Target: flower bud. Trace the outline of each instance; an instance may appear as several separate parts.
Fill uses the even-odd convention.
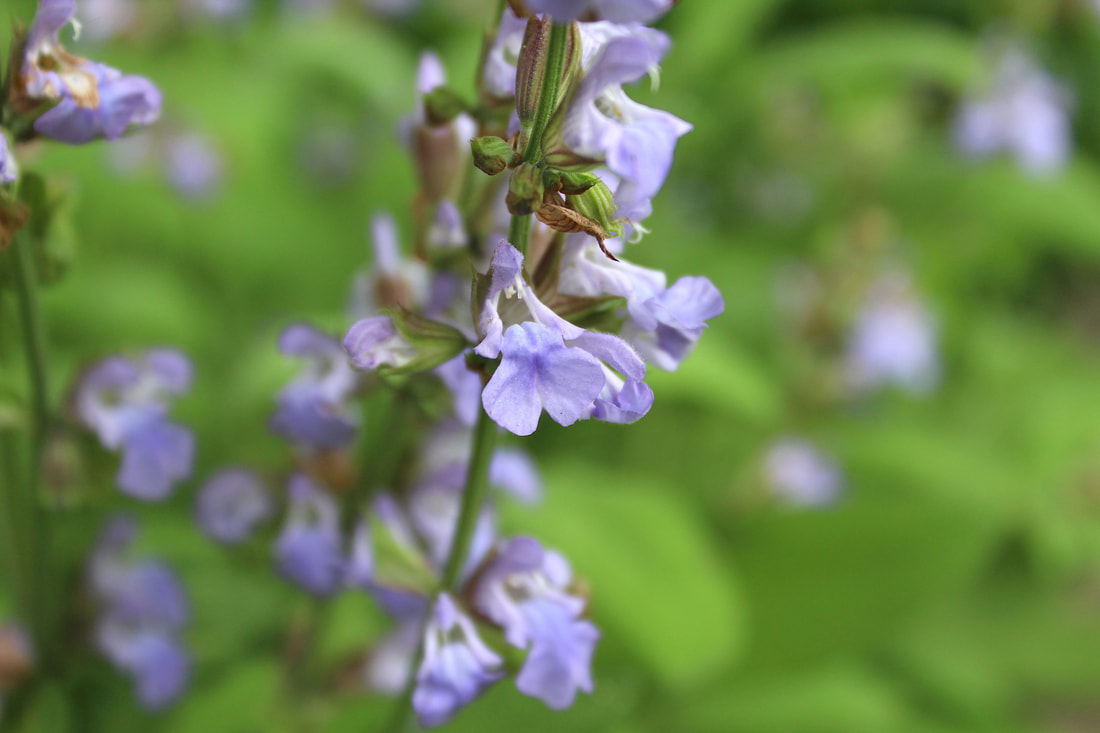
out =
[[[445,125],[451,122],[461,114],[467,110],[468,105],[457,93],[445,86],[438,86],[424,97],[424,103],[425,119],[430,126],[438,126]]]
[[[508,142],[499,137],[492,136],[477,137],[470,141],[475,167],[492,177],[502,172],[515,160],[515,154]]]
[[[414,135],[415,158],[419,180],[422,182],[424,196],[430,201],[438,201],[448,196],[461,168],[461,159],[459,146],[453,126],[432,127],[425,125],[416,128]]]
[[[509,182],[509,188],[506,200],[507,207],[513,215],[521,216],[530,215],[541,207],[544,194],[544,188],[541,171],[533,164],[529,163],[521,163],[513,172]]]
[[[584,193],[594,186],[601,183],[601,179],[593,173],[581,172],[570,172],[551,169],[544,175],[547,188],[559,191],[566,195],[575,195]]]
[[[0,627],[0,691],[8,691],[19,685],[31,672],[34,666],[34,654],[30,640],[22,627],[12,624]]]
[[[534,123],[542,94],[549,43],[553,23],[550,17],[533,16],[529,19],[517,64],[516,83],[516,95],[517,113],[522,127],[528,128]],[[571,23],[568,28],[562,75],[551,110],[555,109],[571,89],[573,80],[578,76],[581,68],[581,46],[578,27]]]
[[[616,217],[616,206],[612,192],[603,182],[598,179],[595,183],[578,194],[566,194],[566,205],[571,209],[594,221],[613,236],[621,236],[623,232],[622,220]]]

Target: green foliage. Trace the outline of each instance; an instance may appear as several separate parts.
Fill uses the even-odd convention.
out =
[[[530,441],[546,476],[546,500],[538,508],[502,507],[505,528],[562,550],[591,592],[591,615],[603,633],[595,664],[596,692],[560,714],[499,684],[447,729],[642,733],[664,731],[1073,731],[1095,723],[1100,685],[1100,418],[1097,295],[1100,276],[1100,20],[1086,2],[696,0],[679,4],[660,24],[675,40],[656,90],[641,84],[630,94],[693,122],[632,261],[680,275],[705,274],[723,291],[727,308],[678,372],[648,374],[657,399],[651,414],[633,426],[547,424]],[[381,731],[393,704],[359,688],[356,665],[390,626],[363,594],[312,605],[271,572],[272,527],[239,550],[216,547],[193,527],[192,509],[197,483],[226,463],[247,463],[281,479],[289,464],[285,446],[264,431],[274,396],[296,369],[274,349],[279,329],[301,319],[342,334],[351,277],[370,262],[364,227],[373,211],[392,210],[407,234],[414,172],[394,130],[413,103],[416,56],[426,46],[440,51],[456,95],[471,100],[480,34],[497,3],[444,0],[405,21],[383,21],[346,2],[335,18],[288,22],[270,1],[243,27],[161,26],[86,53],[153,78],[166,94],[165,133],[196,128],[210,138],[225,163],[222,189],[211,200],[184,200],[170,188],[156,159],[122,176],[104,145],[26,149],[26,196],[65,212],[48,229],[55,264],[80,250],[44,295],[51,341],[51,393],[60,404],[82,366],[111,352],[172,344],[194,355],[197,381],[177,412],[200,436],[197,474],[164,506],[146,507],[114,495],[107,472],[80,489],[141,516],[143,552],[169,559],[182,574],[194,608],[186,639],[196,658],[191,692],[173,709],[155,717],[136,708],[128,682],[91,653],[74,674],[90,691],[73,725],[60,688],[38,695],[23,730]],[[984,53],[996,27],[1019,35],[1046,68],[1073,85],[1076,150],[1069,168],[1053,178],[1028,177],[1010,158],[966,161],[952,147],[950,125],[960,99],[990,82]],[[870,277],[894,263],[906,268],[938,320],[944,379],[925,398],[890,390],[858,399],[840,398],[837,386],[845,334]],[[784,434],[804,435],[836,459],[847,479],[837,505],[821,511],[779,508],[759,490],[763,454]],[[20,409],[23,382],[10,299],[0,297],[0,408]],[[801,328],[789,312],[789,274],[800,267],[815,272],[829,296],[817,330]],[[77,500],[64,516],[64,554],[78,566],[100,516]],[[0,12],[0,39],[35,3],[21,0]],[[289,651],[294,633],[318,621],[305,662]],[[74,636],[88,625],[83,608],[73,618]],[[15,603],[8,588],[0,588],[0,610]],[[418,583],[417,568],[394,564]]]

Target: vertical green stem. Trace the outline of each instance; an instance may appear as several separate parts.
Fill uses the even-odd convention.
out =
[[[497,426],[482,409],[478,416],[462,500],[461,508],[442,581],[442,587],[448,591],[455,590],[460,578],[461,571],[488,488],[488,477],[490,460],[496,443]]]
[[[531,220],[530,216],[512,216],[509,230],[508,241],[515,247],[526,257],[530,235],[531,225]]]
[[[19,512],[18,520],[24,527],[24,557],[15,559],[22,564],[22,575],[28,586],[22,593],[28,600],[29,614],[24,620],[28,625],[44,667],[48,670],[52,662],[49,624],[51,617],[48,600],[50,577],[48,526],[40,493],[41,464],[49,417],[45,349],[45,330],[38,299],[38,281],[30,238],[23,232],[13,244],[14,272],[19,314],[29,385],[31,412],[30,450],[25,481],[20,481],[8,490],[19,495],[6,511]]]

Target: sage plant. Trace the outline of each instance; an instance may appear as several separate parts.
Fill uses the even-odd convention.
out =
[[[500,435],[529,436],[546,418],[564,426],[591,419],[626,425],[644,418],[659,398],[646,382],[648,368],[676,371],[725,304],[707,277],[669,275],[628,261],[630,245],[648,234],[645,221],[669,173],[678,139],[692,130],[684,119],[634,102],[623,87],[655,75],[671,41],[647,25],[672,7],[671,0],[646,2],[518,0],[508,3],[485,42],[475,100],[448,86],[442,61],[425,51],[416,75],[416,105],[399,131],[418,180],[404,247],[395,218],[378,211],[372,222],[373,267],[354,277],[347,328],[336,334],[302,321],[285,326],[277,349],[301,369],[275,396],[267,428],[286,444],[290,467],[273,483],[271,469],[234,464],[207,475],[196,497],[195,522],[212,540],[232,548],[267,542],[273,570],[321,608],[344,593],[367,593],[393,621],[393,628],[362,661],[363,686],[401,697],[390,729],[401,730],[412,713],[424,727],[446,723],[491,686],[507,681],[555,711],[571,707],[579,693],[594,693],[593,659],[602,633],[588,616],[587,590],[565,556],[531,536],[502,534],[495,509],[500,501],[538,502],[544,488],[531,458],[516,445],[497,445]],[[94,361],[76,378],[66,410],[47,393],[45,341],[28,222],[38,204],[22,186],[14,145],[42,139],[71,144],[114,139],[157,120],[162,99],[153,82],[68,53],[59,33],[74,20],[75,0],[42,0],[32,27],[16,38],[5,89],[0,147],[0,247],[9,246],[23,319],[33,425],[28,475],[9,472],[4,518],[21,551],[6,558],[19,585],[21,620],[30,629],[26,658],[40,660],[40,675],[64,677],[65,658],[55,639],[74,599],[50,587],[52,502],[42,500],[40,467],[55,424],[96,439],[85,441],[129,500],[162,501],[191,477],[197,442],[193,431],[171,419],[172,402],[192,390],[192,362],[177,350],[162,345]],[[86,552],[87,642],[133,681],[136,700],[147,709],[160,710],[185,693],[193,662],[180,637],[190,620],[188,597],[170,566],[130,555],[135,520],[115,517]],[[219,163],[203,145],[186,139],[169,155],[183,194],[203,196],[218,179]],[[366,419],[375,410],[389,410],[383,421]]]

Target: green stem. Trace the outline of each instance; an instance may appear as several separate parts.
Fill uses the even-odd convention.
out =
[[[526,258],[530,236],[531,226],[531,216],[512,216],[509,230],[508,241],[520,251]]]
[[[478,417],[462,500],[461,508],[442,580],[442,588],[447,591],[456,590],[462,569],[480,512],[488,490],[489,463],[496,444],[497,426],[483,409]]]
[[[49,420],[45,347],[45,328],[38,297],[38,280],[32,249],[32,241],[25,231],[13,242],[16,260],[15,275],[21,327],[27,366],[32,414],[29,460],[22,508],[26,523],[26,549],[30,555],[24,559],[33,615],[27,619],[43,668],[49,671],[53,661],[49,585],[53,579],[51,575],[49,528],[40,491],[42,458]]]
[[[544,76],[534,122],[529,140],[522,157],[522,162],[537,163],[542,157],[542,139],[547,126],[557,107],[564,66],[569,27],[555,22],[551,28],[550,38],[547,47],[547,57],[544,69]]]

